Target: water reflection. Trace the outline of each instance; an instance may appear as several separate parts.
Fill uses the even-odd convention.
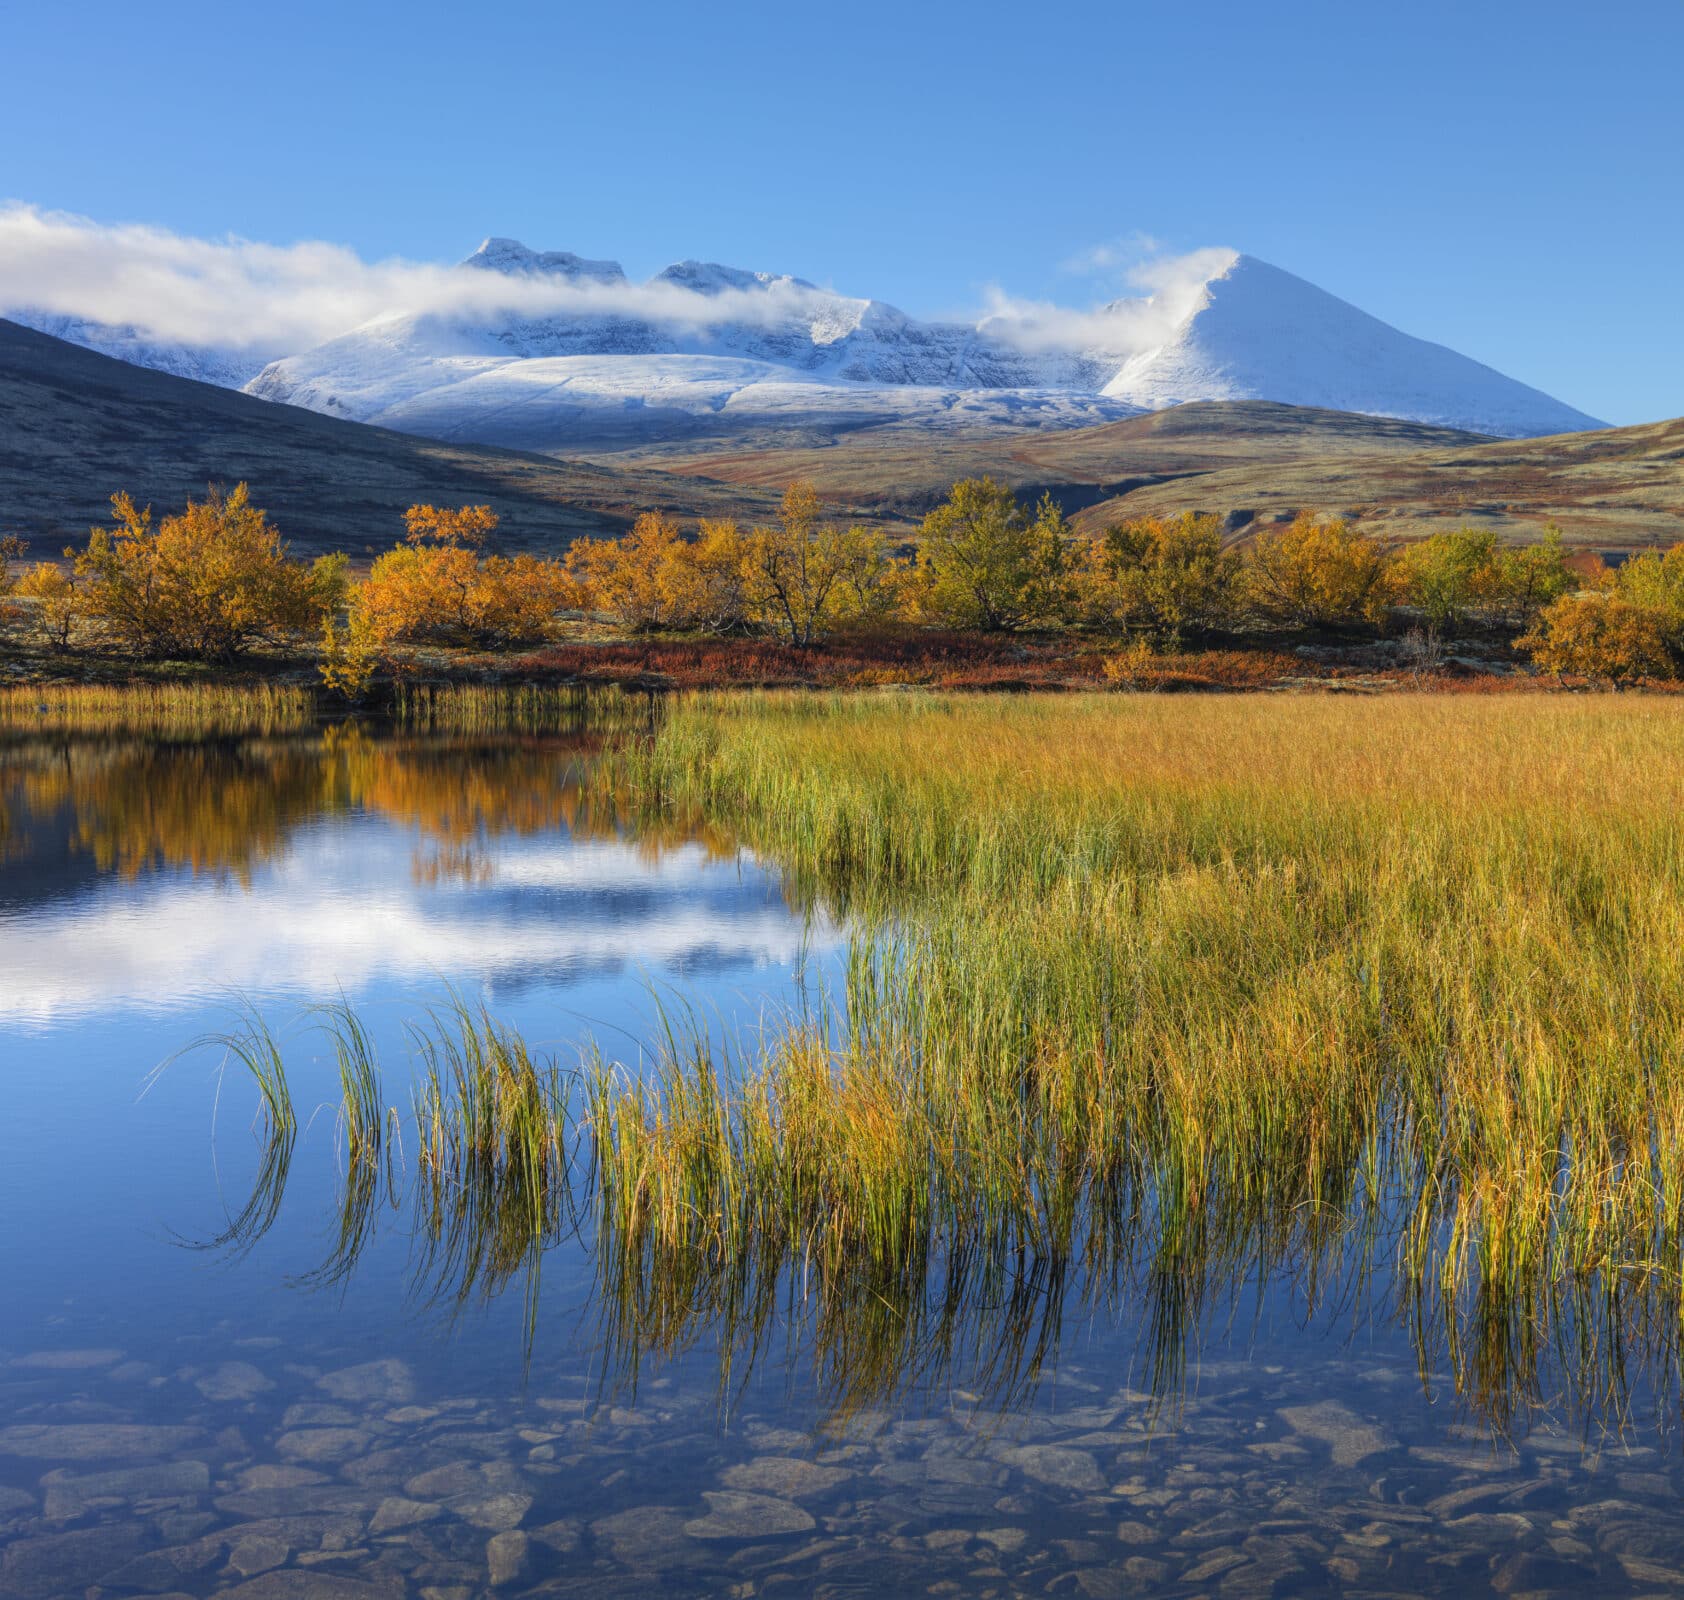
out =
[[[252,992],[275,984],[321,998],[419,974],[466,976],[508,987],[566,983],[636,965],[657,973],[796,961],[812,932],[757,873],[738,874],[735,842],[702,824],[632,834],[586,778],[599,741],[589,737],[476,740],[445,736],[376,738],[353,726],[316,735],[165,746],[146,741],[32,741],[0,747],[0,919],[8,954],[0,984],[0,1016],[35,1023],[129,1006],[180,1007],[232,988]]]

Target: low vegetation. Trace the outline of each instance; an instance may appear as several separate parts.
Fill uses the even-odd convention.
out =
[[[220,737],[231,734],[269,734],[312,727],[318,715],[317,696],[307,688],[278,685],[165,684],[114,686],[92,685],[0,686],[0,734],[130,734],[164,739]]]
[[[499,518],[488,506],[410,506],[403,539],[354,580],[341,554],[297,562],[242,483],[160,519],[117,494],[111,527],[94,528],[84,549],[13,572],[24,546],[13,537],[0,550],[0,609],[48,665],[81,654],[140,664],[164,660],[224,667],[259,656],[309,662],[330,694],[350,704],[454,660],[519,653],[534,661],[620,640],[693,638],[814,652],[942,637],[1006,640],[1022,659],[1049,642],[1075,679],[1144,687],[1146,654],[1175,657],[1204,646],[1267,652],[1304,642],[1348,652],[1386,637],[1419,636],[1423,648],[1391,656],[1442,665],[1448,641],[1473,637],[1500,657],[1511,643],[1542,672],[1616,684],[1672,678],[1684,662],[1684,548],[1641,556],[1613,571],[1566,549],[1558,531],[1527,547],[1504,546],[1491,531],[1471,527],[1392,545],[1340,519],[1303,514],[1231,543],[1215,518],[1194,513],[1120,521],[1093,537],[1077,532],[1050,497],[1031,508],[988,477],[958,482],[912,544],[893,544],[879,528],[828,520],[810,485],[791,486],[776,519],[755,527],[716,517],[688,530],[663,513],[645,513],[623,537],[578,540],[562,559],[488,552]],[[802,682],[835,676],[809,669]]]

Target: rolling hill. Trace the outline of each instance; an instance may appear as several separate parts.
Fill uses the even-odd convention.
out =
[[[1404,421],[1255,401],[1192,403],[1091,427],[1002,433],[993,426],[939,437],[901,425],[844,433],[822,447],[753,448],[765,438],[752,432],[709,454],[679,455],[671,445],[570,461],[494,448],[445,443],[312,412],[138,367],[0,320],[0,531],[19,531],[48,555],[104,517],[113,489],[170,508],[213,481],[246,480],[301,554],[337,547],[359,556],[397,539],[402,509],[416,500],[491,502],[502,516],[501,545],[552,552],[578,536],[617,533],[642,509],[753,520],[769,516],[788,482],[809,478],[836,511],[907,532],[959,477],[989,472],[1030,498],[1049,491],[1087,528],[1129,515],[1196,509],[1222,514],[1233,531],[1304,509],[1349,513],[1378,532],[1406,537],[1471,520],[1524,540],[1554,519],[1571,541],[1617,548],[1684,540],[1684,421],[1509,441]]]
[[[0,320],[0,530],[22,533],[40,554],[50,554],[107,516],[110,493],[122,488],[162,509],[175,507],[210,483],[245,480],[300,554],[341,547],[354,555],[386,547],[401,535],[401,511],[414,501],[489,501],[504,518],[499,540],[505,547],[555,551],[580,535],[616,534],[642,509],[659,508],[685,515],[763,514],[776,500],[768,493],[631,465],[623,469],[435,441],[274,404],[231,390],[130,364]]]
[[[826,448],[652,456],[680,473],[708,475],[735,486],[768,489],[801,476],[831,499],[869,506],[883,516],[912,520],[938,502],[953,479],[987,472],[1029,497],[1050,491],[1085,528],[1128,516],[1199,510],[1222,515],[1232,530],[1306,510],[1343,513],[1386,536],[1412,537],[1467,522],[1493,527],[1507,538],[1534,539],[1549,521],[1560,523],[1569,541],[1618,549],[1684,541],[1684,420],[1523,440],[1502,440],[1407,422],[1259,402],[1191,403],[1098,427],[1004,440],[930,442],[892,430],[853,436]]]

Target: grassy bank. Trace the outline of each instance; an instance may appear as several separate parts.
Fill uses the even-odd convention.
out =
[[[308,727],[316,720],[318,700],[314,691],[294,686],[265,684],[147,683],[126,685],[43,685],[0,687],[0,734],[128,734],[167,739],[292,732]]]

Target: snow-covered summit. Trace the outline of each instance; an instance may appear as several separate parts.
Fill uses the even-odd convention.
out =
[[[1192,400],[1257,399],[1390,416],[1510,437],[1595,429],[1606,424],[1446,347],[1409,336],[1300,278],[1253,257],[1235,253],[1230,263],[1203,283],[1191,311],[1164,343],[1131,356],[1100,392],[1153,410]]]
[[[548,276],[610,284],[625,283],[626,276],[619,262],[587,259],[566,251],[533,251],[519,241],[507,237],[492,236],[485,239],[479,247],[462,262],[463,266],[511,275]]]
[[[687,259],[669,266],[656,275],[655,281],[670,284],[706,295],[717,295],[727,291],[761,291],[791,287],[813,291],[817,287],[806,280],[783,275],[739,269],[720,264]]]

